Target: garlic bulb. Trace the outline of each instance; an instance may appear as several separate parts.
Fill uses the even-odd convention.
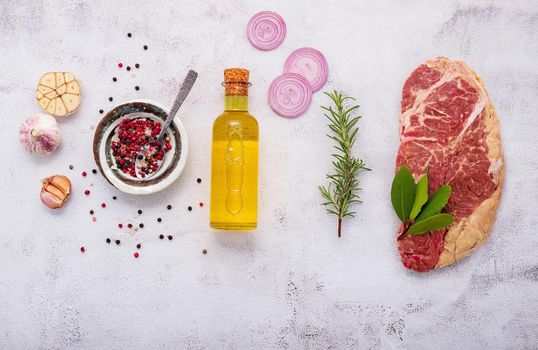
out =
[[[65,176],[61,175],[55,175],[42,180],[42,189],[40,195],[41,200],[43,204],[49,208],[54,209],[61,208],[64,204],[68,197],[71,192],[71,183],[69,179]]]
[[[19,140],[27,151],[38,156],[45,156],[51,154],[61,144],[61,132],[54,117],[44,114],[35,114],[26,119],[19,129]]]

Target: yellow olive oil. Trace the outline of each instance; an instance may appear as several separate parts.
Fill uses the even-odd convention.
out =
[[[213,123],[212,147],[211,196],[210,207],[210,226],[215,229],[224,230],[256,230],[257,222],[258,164],[258,142],[259,132],[257,120],[248,113],[248,70],[235,68],[225,70],[225,110]]]

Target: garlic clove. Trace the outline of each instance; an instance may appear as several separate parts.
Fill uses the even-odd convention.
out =
[[[50,178],[50,183],[60,190],[64,195],[66,195],[70,194],[71,190],[71,183],[69,179],[65,176],[61,175],[57,175]]]
[[[41,200],[44,205],[52,209],[61,208],[64,204],[68,197],[71,191],[71,184],[70,180],[66,177],[62,175],[55,175],[42,180],[42,189],[40,195]]]
[[[40,195],[41,202],[46,206],[49,208],[53,209],[57,209],[62,207],[64,203],[65,202],[61,199],[48,192],[44,191],[42,191]]]
[[[65,197],[64,193],[53,185],[51,184],[46,184],[43,188],[45,191],[60,199]]]

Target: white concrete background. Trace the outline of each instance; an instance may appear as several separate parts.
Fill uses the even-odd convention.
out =
[[[536,140],[538,125],[538,3],[534,1],[273,1],[81,1],[35,0],[23,2],[4,0],[0,3],[0,136],[3,156],[0,219],[0,349],[299,349],[427,349],[538,349],[538,218],[538,166]],[[470,257],[451,267],[423,275],[407,271],[400,263],[393,238],[397,223],[388,198],[398,140],[398,115],[402,83],[414,67],[437,54],[464,60],[483,77],[500,118],[507,166],[505,187],[496,225],[487,244]],[[118,193],[99,176],[80,177],[80,172],[94,168],[91,151],[93,128],[101,117],[97,111],[138,96],[170,104],[188,67],[196,69],[201,76],[180,113],[191,138],[191,151],[184,176],[165,192],[149,197],[131,197]],[[326,89],[338,89],[356,97],[362,108],[357,152],[374,170],[362,176],[364,204],[357,206],[357,218],[346,221],[342,240],[336,239],[336,219],[325,214],[316,188],[330,169],[330,143],[325,135],[327,128],[319,106],[329,101],[318,92],[308,113],[295,121],[277,117],[266,104],[269,82],[280,73],[288,53],[301,46],[314,46],[327,56],[331,73]],[[249,235],[212,232],[208,227],[208,206],[187,213],[186,206],[209,200],[211,122],[222,111],[222,69],[239,65],[251,69],[251,112],[258,117],[261,130],[259,231]],[[29,114],[40,111],[32,96],[40,74],[52,70],[69,70],[80,77],[84,100],[79,112],[61,124],[65,142],[54,155],[39,160],[25,153],[17,141],[18,126]],[[288,34],[281,48],[267,53],[255,50],[245,38],[246,23],[252,14],[266,9],[278,11],[288,23]],[[66,208],[52,212],[39,203],[40,178],[60,172],[72,177],[75,192]],[[119,231],[115,224],[144,221],[146,227],[133,236]],[[140,63],[142,68],[128,73],[115,67],[119,61],[128,64]],[[122,238],[121,246],[105,245],[105,237]],[[134,244],[142,241],[141,258],[133,259]],[[173,242],[158,240],[159,233],[174,234]],[[88,210],[96,210],[97,222],[91,222]],[[88,199],[81,193],[88,187],[93,191]],[[154,221],[158,215],[165,220],[160,226]],[[105,199],[109,206],[104,210],[98,206]],[[164,209],[171,202],[173,211]]]

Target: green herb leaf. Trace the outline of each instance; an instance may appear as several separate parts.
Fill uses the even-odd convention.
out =
[[[407,166],[402,166],[399,170],[393,180],[391,190],[391,202],[396,213],[402,222],[404,222],[408,219],[415,200],[416,186],[412,174]]]
[[[453,223],[455,219],[453,215],[443,213],[444,214],[437,214],[429,217],[420,221],[415,222],[407,231],[407,234],[414,235],[422,234],[427,232],[441,229],[446,227]]]
[[[416,192],[414,202],[412,209],[410,213],[410,220],[414,220],[416,218],[424,204],[428,201],[428,172],[418,181],[416,188]]]
[[[336,90],[331,93],[325,93],[332,101],[335,106],[321,106],[322,109],[326,111],[325,115],[329,121],[329,128],[331,133],[327,135],[334,143],[335,153],[332,154],[333,160],[334,172],[326,176],[329,181],[329,186],[318,186],[323,199],[322,205],[327,206],[327,213],[338,216],[338,237],[341,237],[341,224],[344,217],[353,217],[355,212],[350,209],[351,205],[360,202],[359,191],[361,190],[358,178],[359,172],[363,170],[371,170],[365,165],[364,161],[353,155],[352,150],[357,138],[358,132],[357,123],[360,117],[351,115],[359,106],[357,105],[346,107],[348,100],[353,102],[354,98],[344,95]]]
[[[416,219],[416,222],[424,220],[434,215],[439,214],[446,205],[451,194],[451,185],[442,185],[433,195],[423,207],[420,213]]]

